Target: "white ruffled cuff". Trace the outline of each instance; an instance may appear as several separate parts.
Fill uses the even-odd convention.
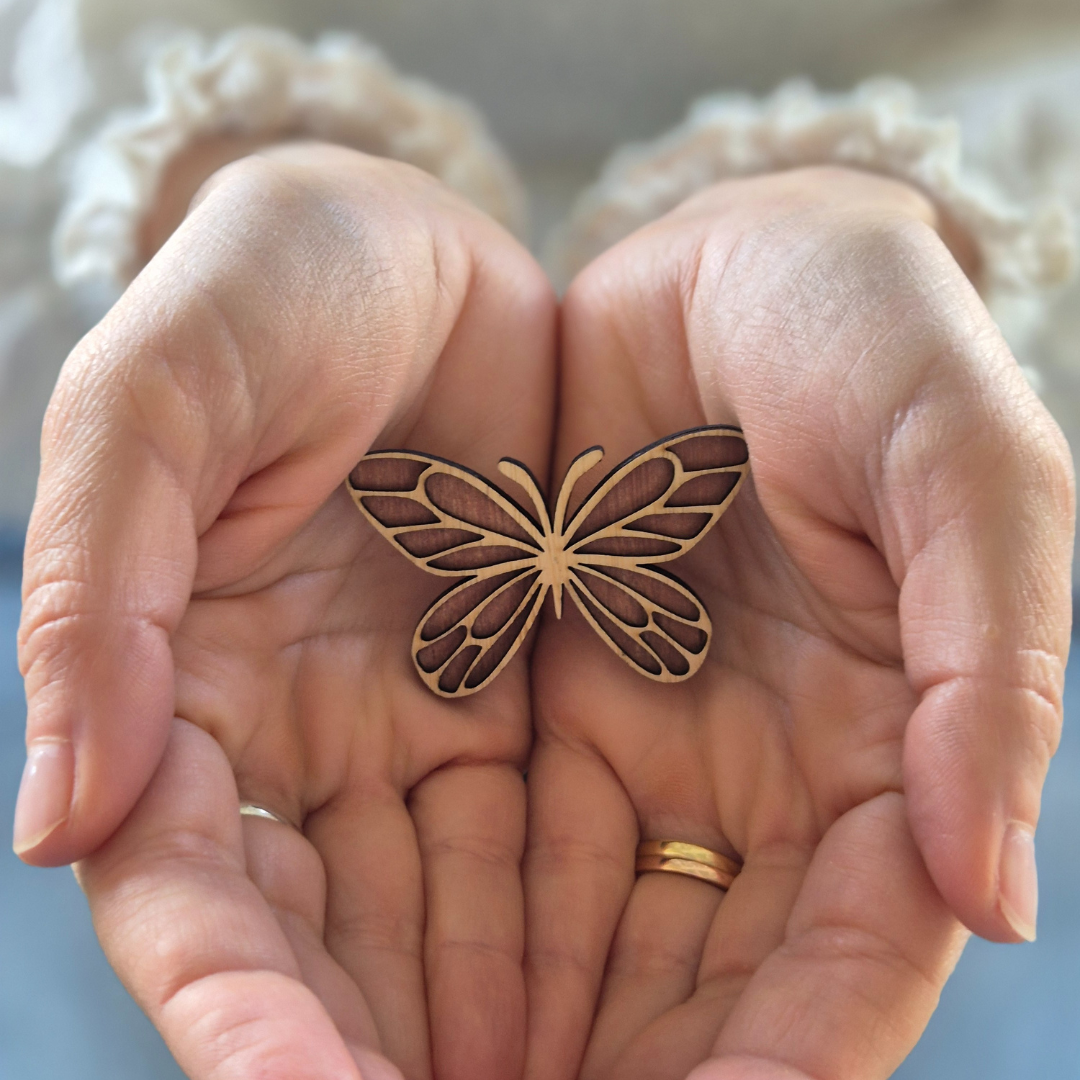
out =
[[[374,47],[352,36],[333,33],[308,46],[287,32],[251,27],[232,31],[211,44],[194,34],[181,35],[152,56],[146,71],[147,105],[114,116],[74,160],[68,200],[59,217],[53,244],[54,271],[60,283],[113,293],[123,288],[138,269],[139,226],[153,205],[167,164],[193,142],[211,135],[234,134],[247,139],[315,138],[410,163],[431,173],[519,234],[524,230],[525,196],[515,173],[472,107],[418,80],[400,76]]]
[[[579,197],[566,224],[555,234],[544,261],[562,284],[600,252],[644,224],[668,212],[696,191],[723,179],[822,164],[847,165],[903,180],[920,189],[972,238],[982,258],[981,290],[985,301],[1010,339],[1023,338],[1040,316],[1043,292],[1068,280],[1073,271],[1075,240],[1069,209],[1055,200],[1026,208],[1008,200],[985,179],[964,169],[961,158],[961,132],[954,120],[932,118],[920,113],[915,92],[903,82],[877,79],[842,94],[820,92],[804,81],[787,83],[762,101],[742,94],[719,94],[696,101],[683,124],[652,142],[623,148],[610,159],[597,182]]]

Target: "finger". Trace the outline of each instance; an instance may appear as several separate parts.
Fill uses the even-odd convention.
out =
[[[724,1026],[714,1049],[714,1058],[690,1074],[696,1080],[782,1080],[827,1076],[836,1080],[870,1080],[889,1076],[917,1041],[936,1005],[940,991],[956,962],[966,936],[933,885],[910,835],[902,795],[885,794],[850,811],[829,829],[815,853],[779,947],[756,971]]]
[[[521,863],[525,834],[525,788],[521,774],[511,765],[451,765],[430,775],[415,788],[410,799],[423,864],[426,901],[425,960],[434,1076],[448,1080],[505,1080],[522,1074],[526,1023],[522,957],[524,945],[524,904],[521,881]]]
[[[688,1000],[694,992],[703,948],[723,893],[711,884],[669,873],[646,873],[638,878],[623,914],[610,951],[597,1013],[581,1072],[582,1080],[625,1074],[625,1068],[613,1068],[626,1049],[660,1017]]]
[[[609,1050],[607,1067],[596,1070],[596,1076],[617,1076],[625,1080],[680,1080],[709,1055],[723,1025],[757,968],[781,945],[794,902],[803,881],[811,851],[785,841],[754,851],[717,907],[701,946],[693,956],[691,978],[676,989],[673,979],[666,1004],[658,999],[635,1027],[624,1026]],[[652,912],[651,935],[670,939],[677,924],[671,911]],[[601,1021],[594,1026],[594,1043],[601,1037]],[[623,1007],[635,1007],[628,995]],[[609,1011],[617,1017],[618,1011],[612,1001]]]
[[[548,740],[541,736],[529,766],[529,827],[524,873],[526,904],[526,980],[529,1014],[525,1071],[529,1080],[570,1080],[577,1076],[597,1003],[607,954],[634,880],[634,857],[638,839],[638,823],[627,795],[610,768],[591,749]]]
[[[179,719],[172,724],[169,742],[153,780],[122,827],[104,847],[80,864],[79,873],[104,950],[125,984],[159,1030],[181,1066],[193,1080],[242,1080],[257,1074],[267,1080],[330,1077],[359,1080],[359,1072],[339,1033],[313,993],[300,982],[298,965],[273,914],[246,873],[235,783],[222,750],[208,735]]]
[[[317,996],[351,1051],[380,1048],[378,1034],[366,1002],[353,980],[329,955],[323,941],[326,892],[324,867],[316,851],[299,830],[275,821],[245,816],[242,821],[246,870],[275,915],[296,960],[302,980]]]
[[[328,952],[355,983],[368,1004],[383,1053],[411,1080],[423,1080],[431,1075],[430,1044],[423,950],[425,912],[423,874],[413,821],[398,793],[387,784],[358,789],[309,816],[304,830],[320,854],[328,877],[324,937]]]
[[[165,459],[146,447],[143,430],[125,430],[127,406],[88,392],[95,364],[81,375],[70,363],[61,378],[45,427],[40,493],[27,537],[24,570],[24,603],[19,639],[21,669],[26,680],[28,758],[16,812],[14,848],[25,859],[43,866],[65,862],[96,848],[130,809],[161,757],[172,716],[172,661],[168,642],[184,610],[194,574],[197,547],[191,504]]]
[[[926,506],[896,515],[897,549],[907,549],[900,605],[907,677],[920,698],[905,736],[903,772],[913,832],[936,884],[958,915],[974,931],[999,942],[1035,939],[1038,898],[1034,835],[1047,768],[1060,738],[1065,667],[1071,623],[1070,575],[1073,519],[1071,468],[1064,445],[1015,369],[1010,371],[958,427],[967,444],[950,445],[939,461],[920,460],[899,438],[894,452],[929,480]],[[1026,404],[1023,410],[1005,409],[1001,394]],[[1027,412],[1035,413],[1030,427],[1022,427]]]

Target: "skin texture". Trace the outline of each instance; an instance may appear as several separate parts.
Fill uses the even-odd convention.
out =
[[[1021,940],[999,900],[999,852],[1010,821],[1034,827],[1045,770],[1058,738],[1069,625],[1072,481],[1064,440],[1026,383],[964,275],[933,229],[932,207],[900,185],[839,170],[810,170],[715,186],[610,250],[577,277],[563,303],[556,475],[582,446],[601,441],[613,461],[664,434],[704,423],[739,423],[748,438],[752,477],[716,529],[674,568],[708,604],[716,631],[709,655],[695,678],[673,687],[646,682],[610,653],[575,611],[543,629],[532,663],[537,741],[529,772],[529,842],[526,864],[531,1080],[678,1080],[690,1073],[700,1080],[869,1080],[890,1075],[920,1035],[967,936],[961,924],[996,940]],[[666,874],[633,875],[633,851],[641,838],[688,840],[746,860],[727,897],[707,884]]]
[[[525,828],[524,770],[531,738],[525,653],[486,695],[451,704],[432,696],[414,676],[409,647],[416,617],[446,584],[412,568],[361,520],[341,479],[372,445],[423,448],[488,472],[508,452],[545,475],[553,420],[555,298],[535,262],[502,229],[415,169],[333,148],[299,147],[249,159],[218,174],[191,215],[67,364],[49,411],[40,495],[28,539],[21,649],[30,705],[29,738],[72,747],[77,763],[70,816],[26,855],[47,865],[90,854],[78,867],[105,951],[192,1077],[317,1078],[396,1075],[380,1054],[411,1078],[517,1076],[524,1052],[523,903],[519,868]],[[271,807],[304,829],[237,816],[238,798]]]
[[[195,1080],[326,1077],[617,1078],[862,1078],[886,1076],[919,1036],[969,929],[1001,941],[1020,938],[999,898],[1001,842],[1010,821],[1034,828],[1042,779],[1057,738],[1067,637],[1073,490],[1067,450],[936,231],[932,209],[909,188],[842,170],[809,170],[716,186],[605,254],[573,283],[560,315],[539,266],[499,228],[414,169],[339,149],[305,146],[265,152],[217,172],[182,225],[65,367],[46,422],[42,479],[28,543],[20,653],[29,693],[28,742],[53,754],[52,779],[74,784],[64,818],[21,852],[42,866],[75,859],[108,957]],[[608,449],[602,470],[657,437],[700,423],[740,423],[750,443],[752,479],[712,535],[674,568],[709,604],[716,632],[706,667],[688,684],[661,688],[630,672],[570,608],[524,651],[488,690],[450,704],[425,691],[412,669],[408,646],[416,619],[445,583],[409,566],[355,512],[341,481],[368,448],[409,447],[458,461],[492,478],[504,454],[560,479],[571,456],[597,441]],[[746,859],[730,894],[672,875],[633,876],[633,849],[641,837],[688,839]],[[237,816],[238,799],[266,804],[300,827]]]

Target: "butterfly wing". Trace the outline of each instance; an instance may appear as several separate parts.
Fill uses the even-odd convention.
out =
[[[475,576],[481,578],[533,565],[543,549],[543,526],[498,488],[464,467],[431,456],[407,451],[381,451],[366,455],[351,473],[346,484],[355,503],[372,525],[410,560],[427,571],[446,576]]]
[[[584,615],[613,650],[640,673],[661,682],[679,681],[693,675],[702,664],[713,632],[704,604],[683,582],[653,565],[679,557],[698,543],[730,505],[750,469],[745,441],[739,428],[712,426],[682,432],[654,443],[620,464],[589,494],[561,532],[570,578],[567,588]]]
[[[462,697],[482,689],[502,671],[528,633],[541,609],[548,586],[542,582],[539,569],[508,571],[483,578],[471,578],[454,586],[435,601],[418,624],[412,642],[414,662],[421,678],[429,688],[441,696],[453,698]]]
[[[464,579],[434,601],[417,626],[412,645],[414,662],[422,681],[442,697],[461,697],[485,687],[511,659],[537,616],[545,593],[537,566],[543,548],[545,528],[498,488],[465,468],[435,457],[408,451],[384,451],[368,454],[351,473],[347,485],[354,502],[372,525],[413,563],[432,573]]]

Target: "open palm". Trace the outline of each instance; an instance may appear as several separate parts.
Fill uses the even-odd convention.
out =
[[[660,436],[704,423],[740,423],[748,440],[753,474],[715,530],[673,568],[705,599],[715,629],[710,653],[696,677],[674,686],[646,682],[603,645],[577,611],[545,623],[533,660],[536,746],[529,770],[530,826],[526,866],[531,1080],[679,1080],[704,1061],[703,1078],[868,1078],[888,1076],[920,1035],[966,937],[960,922],[997,939],[1018,940],[1035,912],[1008,907],[1016,861],[997,859],[1017,828],[1033,828],[1042,777],[1056,737],[1068,626],[1070,474],[1057,436],[958,268],[921,216],[916,197],[885,182],[831,170],[718,186],[617,246],[578,276],[564,303],[556,473],[583,447],[601,441],[613,461]],[[641,839],[690,841],[745,861],[729,893],[676,874],[634,874],[634,850]],[[1033,522],[1057,523],[1034,542]]]
[[[17,819],[24,859],[46,865],[76,858],[106,952],[184,1067],[197,1080],[426,1077],[679,1078],[704,1060],[714,1077],[884,1076],[918,1036],[968,928],[1003,941],[1025,935],[1035,915],[1020,886],[1043,775],[1056,739],[1067,637],[1071,493],[1066,451],[959,270],[926,224],[931,209],[900,186],[843,172],[795,174],[717,188],[602,256],[569,290],[556,343],[554,300],[538,266],[498,228],[414,170],[327,147],[289,147],[220,172],[182,227],[67,364],[47,419],[42,483],[28,540],[21,653],[29,697],[30,782]],[[368,448],[403,447],[457,461],[494,479],[498,457],[518,457],[539,477],[561,476],[573,454],[601,441],[612,463],[656,438],[706,422],[740,424],[750,445],[752,477],[709,537],[674,568],[707,601],[716,633],[705,666],[683,685],[659,686],[636,675],[602,644],[571,604],[541,627],[530,671],[527,649],[477,695],[447,703],[421,685],[409,656],[414,623],[444,583],[410,566],[359,516],[341,482]],[[674,875],[633,875],[640,838],[690,840],[746,860],[730,894]],[[260,804],[296,826],[237,815],[240,800]]]
[[[107,955],[194,1077],[393,1075],[497,1078],[519,1074],[524,1053],[523,904],[519,867],[525,832],[524,769],[531,741],[526,656],[521,654],[489,692],[459,704],[437,699],[414,677],[409,650],[414,620],[441,584],[409,566],[363,523],[340,480],[372,444],[419,447],[488,470],[508,451],[544,475],[552,426],[554,298],[535,262],[499,228],[415,170],[328,148],[300,148],[253,159],[225,173],[104,323],[69,361],[51,409],[43,485],[30,538],[22,650],[31,702],[30,737],[62,749],[74,710],[75,786],[72,813],[33,848],[36,861],[61,861],[107,837],[162,760],[124,825],[79,869]],[[298,827],[238,815],[238,799],[262,805]]]

